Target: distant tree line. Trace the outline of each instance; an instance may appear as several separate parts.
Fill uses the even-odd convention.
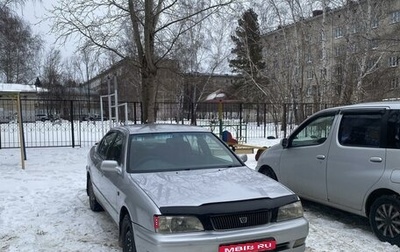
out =
[[[8,83],[26,83],[33,79],[34,79],[38,65],[40,60],[39,55],[41,48],[42,42],[40,37],[33,34],[30,27],[19,17],[13,13],[11,9],[4,5],[0,5],[0,81]]]

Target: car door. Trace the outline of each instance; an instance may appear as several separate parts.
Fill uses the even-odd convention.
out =
[[[119,195],[119,187],[123,182],[122,177],[123,179],[123,170],[120,168],[120,172],[114,171],[104,171],[103,173],[102,188],[105,196],[110,206],[110,211],[108,211],[115,220],[118,214],[117,207],[117,198]],[[107,153],[106,160],[113,160],[117,161],[119,168],[123,167],[124,159],[125,138],[123,132],[116,132],[115,137],[113,141],[108,149]]]
[[[102,161],[106,160],[111,146],[116,138],[117,134],[116,132],[108,132],[102,139],[99,143],[92,157],[94,168],[91,168],[91,176],[92,182],[96,189],[100,192],[101,196],[100,200],[104,203],[109,204],[110,200],[106,197],[107,195],[106,191],[107,187],[104,183],[104,173],[101,169],[101,165]],[[108,207],[109,206],[103,206]]]
[[[355,110],[343,111],[339,117],[340,121],[338,132],[335,136],[330,152],[328,161],[327,176],[328,198],[329,202],[352,209],[361,210],[367,192],[380,178],[384,171],[386,150],[382,144],[382,136],[386,135],[383,129],[385,120],[385,112],[383,109]]]
[[[330,112],[317,115],[311,118],[304,123],[289,137],[287,147],[283,149],[280,161],[281,181],[296,193],[306,198],[325,201],[327,197],[326,182],[326,169],[327,159],[331,138],[331,132],[334,124],[335,112]]]

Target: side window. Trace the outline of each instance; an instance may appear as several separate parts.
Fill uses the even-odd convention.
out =
[[[107,158],[107,153],[109,148],[113,142],[115,137],[116,137],[117,132],[112,132],[108,134],[101,140],[97,149],[98,154],[103,158]]]
[[[365,114],[344,114],[339,127],[338,138],[340,144],[346,146],[368,147],[375,148],[379,148],[381,141],[381,130],[382,124],[383,114],[372,114],[369,113]]]
[[[119,164],[121,164],[122,157],[123,141],[123,136],[121,133],[117,133],[119,134],[116,134],[115,140],[114,140],[109,149],[107,155],[107,160],[114,160],[118,161]]]
[[[336,115],[325,115],[316,118],[308,123],[308,124],[295,135],[293,136],[291,146],[295,147],[300,146],[305,146],[318,145],[324,143],[328,136],[332,127],[333,122]]]
[[[387,127],[387,147],[390,148],[400,149],[400,110],[390,111],[389,115]]]

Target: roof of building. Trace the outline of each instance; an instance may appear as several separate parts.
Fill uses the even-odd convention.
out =
[[[0,83],[0,93],[32,93],[45,92],[46,90],[42,88],[38,87],[37,87],[34,85],[21,84],[13,83]]]

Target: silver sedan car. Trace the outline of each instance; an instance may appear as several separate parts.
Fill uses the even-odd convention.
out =
[[[94,211],[106,210],[119,227],[119,241],[124,251],[155,252],[223,252],[304,251],[306,238],[308,233],[308,222],[303,216],[303,209],[298,196],[281,184],[249,168],[244,164],[245,156],[240,159],[217,136],[201,127],[178,125],[149,124],[117,127],[111,130],[89,151],[87,167],[87,191],[89,198],[90,208]]]

